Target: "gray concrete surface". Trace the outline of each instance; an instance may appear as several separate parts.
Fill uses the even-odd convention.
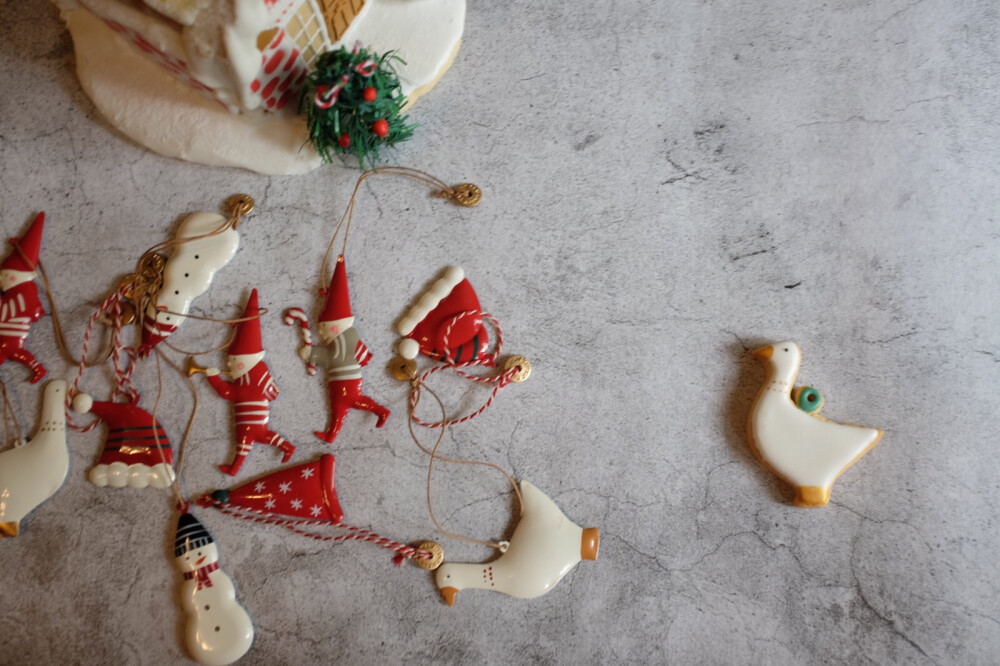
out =
[[[426,463],[405,430],[405,390],[383,370],[396,339],[391,326],[417,292],[447,263],[463,265],[484,304],[503,324],[507,350],[532,359],[531,380],[504,390],[486,415],[447,434],[446,454],[495,462],[548,492],[574,521],[602,529],[600,561],[580,564],[553,592],[532,602],[467,590],[452,609],[442,603],[430,576],[364,544],[327,545],[202,510],[258,632],[244,663],[458,663],[967,664],[995,662],[1000,646],[996,468],[1000,363],[998,180],[1000,173],[1000,20],[994,3],[892,0],[881,2],[606,2],[472,4],[462,51],[449,74],[412,112],[421,129],[393,160],[484,188],[484,204],[469,212],[430,198],[416,183],[385,178],[364,188],[349,255],[355,314],[375,358],[365,385],[395,411],[384,430],[353,414],[336,445],[338,485],[347,520],[404,540],[438,537],[451,561],[484,561],[490,551],[436,535],[424,502]],[[78,349],[87,317],[123,274],[188,211],[217,209],[229,194],[246,190],[259,201],[236,258],[196,306],[204,315],[234,316],[252,285],[261,290],[268,361],[282,392],[271,419],[307,460],[328,449],[310,434],[326,420],[322,385],[302,372],[294,335],[276,316],[287,305],[314,307],[321,252],[358,174],[335,165],[301,177],[271,177],[191,165],[150,154],[115,134],[77,86],[71,41],[49,3],[7,3],[1,45],[0,217],[5,235],[15,235],[40,208],[49,214],[43,253],[72,344]],[[71,435],[71,471],[62,491],[32,514],[21,537],[0,541],[2,662],[163,664],[184,661],[178,573],[172,567],[173,512],[165,492],[96,489],[85,480],[101,437]],[[801,381],[821,388],[829,418],[883,427],[884,440],[836,483],[829,507],[806,511],[790,506],[791,491],[749,455],[744,423],[764,372],[745,352],[759,342],[790,338],[805,350]],[[434,489],[437,511],[454,531],[495,539],[506,536],[512,507],[506,482],[496,473],[441,466]],[[231,454],[231,409],[199,383],[201,398],[181,480],[188,496],[230,483],[215,468]],[[168,375],[159,414],[177,439],[192,402],[182,383]],[[33,419],[40,394],[10,362],[0,372],[24,423]],[[189,320],[173,340],[185,349],[206,349],[225,340],[224,327]],[[58,376],[70,377],[47,319],[33,328],[30,345]],[[275,452],[257,447],[240,480],[276,467]],[[443,395],[466,407],[484,396],[443,382]],[[146,397],[156,394],[156,368],[146,363],[135,376]],[[108,390],[107,374],[94,370],[84,384],[96,393]]]

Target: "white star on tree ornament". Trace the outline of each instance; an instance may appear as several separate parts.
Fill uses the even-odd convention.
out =
[[[278,485],[281,493],[286,494],[291,491],[291,482],[284,482]]]
[[[291,505],[294,509],[298,510],[302,508],[302,501],[299,499],[295,499],[291,501]]]
[[[254,487],[256,492],[262,492],[265,488],[266,484],[262,481],[258,481],[255,485]]]
[[[265,507],[268,509],[274,509],[276,505],[276,501],[272,498],[268,498],[265,503]]]
[[[310,510],[311,515],[317,518],[320,514],[321,516],[322,508],[322,507],[318,505],[313,505]]]
[[[305,479],[311,478],[313,474],[315,469],[307,467],[302,470],[302,478]]]

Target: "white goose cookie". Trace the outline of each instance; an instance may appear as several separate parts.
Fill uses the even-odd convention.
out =
[[[552,500],[531,483],[522,480],[520,485],[523,502],[523,513],[504,554],[494,561],[484,564],[462,563],[445,563],[436,571],[436,584],[448,605],[454,605],[455,598],[462,589],[487,589],[524,599],[533,598],[546,594],[581,560],[597,560],[599,547],[599,533],[597,528],[581,528],[570,520]]]
[[[833,422],[817,415],[823,401],[817,390],[807,387],[792,390],[801,363],[801,350],[795,342],[787,341],[765,346],[752,354],[767,364],[770,372],[767,383],[762,387],[749,417],[748,432],[752,453],[766,466],[796,489],[794,504],[801,507],[819,507],[828,504],[833,483],[843,472],[872,448],[884,433],[880,429]]]

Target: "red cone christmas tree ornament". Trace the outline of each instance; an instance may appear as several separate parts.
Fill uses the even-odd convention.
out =
[[[395,552],[394,564],[401,565],[409,558],[424,569],[433,569],[440,565],[443,558],[440,547],[431,541],[412,546],[393,540],[367,529],[344,523],[335,485],[335,457],[327,452],[314,462],[296,465],[266,475],[228,490],[220,489],[197,499],[199,506],[215,508],[228,515],[251,522],[282,526],[302,536],[323,542],[365,541]],[[303,528],[308,527],[336,528],[341,534],[319,534]]]
[[[44,213],[39,213],[29,228],[20,239],[11,239],[13,249],[0,264],[0,350],[0,365],[9,359],[26,366],[32,371],[31,383],[36,383],[47,374],[47,370],[25,346],[31,324],[39,320],[45,313],[34,280],[37,276],[38,262],[45,217]]]
[[[254,629],[250,616],[237,599],[232,579],[219,567],[219,553],[215,541],[199,520],[186,511],[179,515],[175,539],[175,565],[183,575],[182,604],[187,617],[185,633],[189,654],[197,662],[213,666],[231,664],[245,655],[253,643]]]
[[[211,506],[217,502],[253,513],[299,518],[327,522],[332,525],[339,525],[344,515],[339,503],[335,484],[335,457],[327,452],[314,462],[300,464],[271,473],[228,490],[216,490],[210,495],[203,496],[198,502],[201,506]]]
[[[131,402],[95,401],[87,393],[80,393],[73,397],[73,410],[79,413],[91,413],[107,425],[108,433],[98,463],[87,472],[90,483],[100,486],[144,488],[148,486],[159,489],[167,488],[174,479],[172,446],[162,425],[153,415],[138,406],[139,396],[134,396]]]
[[[362,393],[362,378],[361,369],[370,362],[372,355],[361,339],[354,325],[354,318],[351,308],[344,257],[339,255],[329,288],[325,292],[325,300],[316,329],[322,344],[318,346],[307,340],[299,350],[300,356],[308,366],[325,369],[332,418],[326,430],[314,432],[316,436],[328,443],[332,443],[336,438],[348,413],[353,409],[371,412],[377,416],[376,427],[382,427],[390,415],[390,411]],[[285,322],[303,321],[304,315],[301,309],[293,308],[286,311]],[[308,321],[303,324],[304,334],[308,327]]]
[[[236,324],[237,330],[228,350],[229,382],[222,379],[218,368],[197,369],[205,373],[210,384],[219,396],[235,404],[236,441],[237,451],[232,463],[220,465],[222,472],[235,476],[241,467],[255,442],[277,447],[283,452],[282,462],[288,462],[296,448],[281,436],[268,428],[270,402],[275,401],[279,391],[270,374],[267,365],[263,362],[264,354],[261,338],[257,290],[253,289],[243,315],[243,320]]]

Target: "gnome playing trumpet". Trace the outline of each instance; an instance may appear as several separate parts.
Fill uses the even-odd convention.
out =
[[[38,258],[45,216],[40,212],[27,231],[20,239],[12,239],[13,250],[0,264],[0,351],[0,365],[9,358],[28,367],[34,372],[30,383],[36,383],[47,374],[47,370],[24,346],[31,324],[46,314],[38,295],[37,287],[33,281],[37,275]]]
[[[282,462],[288,462],[296,449],[293,445],[267,427],[269,416],[269,403],[276,399],[279,391],[263,361],[264,353],[261,340],[257,289],[253,289],[243,315],[244,320],[237,324],[236,333],[228,351],[229,374],[233,381],[227,382],[220,377],[219,368],[207,368],[205,372],[208,381],[219,396],[235,404],[235,414],[237,451],[232,463],[218,466],[223,472],[235,476],[243,464],[255,442],[276,446],[283,452]]]
[[[309,368],[319,367],[325,370],[331,410],[330,425],[325,431],[314,431],[317,437],[331,444],[336,438],[350,409],[358,409],[372,412],[378,417],[376,427],[382,428],[390,414],[389,410],[362,393],[362,379],[361,368],[370,362],[372,355],[353,326],[354,320],[351,308],[343,255],[339,255],[329,288],[325,293],[325,303],[317,324],[317,331],[324,346],[313,346],[309,335],[307,319],[301,309],[293,308],[286,312],[285,323],[291,326],[296,319],[300,322],[305,343],[299,350],[299,354]]]

